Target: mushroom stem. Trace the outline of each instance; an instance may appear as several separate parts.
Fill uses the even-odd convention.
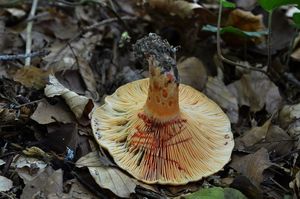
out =
[[[179,94],[178,96],[179,89],[179,85],[176,78],[174,70],[164,71],[160,70],[163,69],[159,66],[159,62],[155,58],[155,56],[149,56],[148,60],[149,66],[149,71],[150,77],[149,81],[148,96],[146,102],[144,106],[144,111],[147,116],[153,120],[160,122],[164,122],[169,121],[179,116]]]

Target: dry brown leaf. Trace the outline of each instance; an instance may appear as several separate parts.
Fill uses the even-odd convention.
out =
[[[237,123],[238,119],[238,104],[237,99],[234,95],[230,93],[228,89],[220,78],[216,77],[208,77],[208,79],[205,90],[208,97],[209,97],[213,100],[225,110],[232,124],[233,123]]]
[[[71,188],[68,188],[68,193],[64,193],[61,195],[57,195],[56,193],[52,193],[48,195],[49,197],[49,199],[96,199],[97,197],[83,186],[75,179],[71,179],[73,180],[69,180],[63,184],[66,184],[64,185]]]
[[[79,61],[79,70],[82,78],[85,84],[87,89],[90,93],[92,98],[96,101],[100,100],[99,99],[99,96],[97,90],[97,84],[95,79],[94,74],[90,66],[89,67],[89,63],[81,59]]]
[[[39,68],[32,66],[28,67],[24,67],[18,70],[13,77],[14,81],[20,82],[22,84],[27,87],[32,87],[37,89],[41,89],[42,88],[46,85],[48,78],[49,74],[51,74],[51,72],[49,71],[45,71]]]
[[[50,104],[46,101],[42,101],[38,103],[38,106],[35,111],[31,116],[30,118],[40,124],[48,124],[53,122],[70,123],[74,121],[76,119],[75,118],[71,111],[68,110],[66,104],[61,100],[58,101],[58,102],[53,105]]]
[[[34,179],[41,173],[44,171],[47,165],[48,164],[43,161],[39,160],[35,158],[17,155],[18,156],[15,156],[11,166],[16,169],[17,172],[20,178],[21,176],[22,180],[23,178],[24,184],[26,184]]]
[[[263,31],[265,28],[263,21],[263,14],[257,15],[252,14],[252,12],[239,9],[235,9],[229,13],[228,19],[226,23],[226,26],[232,26],[240,29],[244,31],[254,32]],[[260,37],[258,38],[251,38],[252,41],[256,43],[260,43],[264,41],[264,37]],[[231,38],[230,37],[230,42],[227,43],[237,43],[238,40],[236,36]],[[242,39],[241,42],[243,42]]]
[[[244,133],[244,135],[240,137],[235,140],[236,145],[235,145],[238,150],[246,150],[244,149],[252,146],[258,143],[264,139],[265,139],[268,132],[269,128],[271,124],[271,119],[269,119],[269,120],[265,122],[263,126],[259,127],[254,127],[248,131]]]
[[[237,97],[240,106],[244,105],[249,106],[251,111],[256,112],[261,110],[266,105],[266,109],[269,113],[273,113],[278,110],[282,101],[278,88],[273,82],[271,82],[267,76],[260,72],[255,71],[251,71],[250,74],[244,74],[240,80],[234,82],[227,86],[230,91],[233,95]]]
[[[13,181],[12,181],[9,179],[3,176],[0,176],[0,192],[9,191],[13,186]]]
[[[83,166],[87,166],[92,176],[98,185],[103,188],[108,189],[118,196],[121,197],[129,197],[131,193],[135,193],[135,188],[137,183],[136,180],[123,173],[123,172],[118,169],[114,167],[110,167],[104,166],[100,162],[98,154],[95,152],[93,152],[79,159],[76,163],[76,165],[81,167]]]
[[[250,130],[244,133],[244,135],[240,137],[235,140],[236,145],[235,145],[238,150],[255,151],[259,150],[261,148],[265,148],[271,153],[273,153],[279,156],[285,155],[290,152],[293,147],[293,142],[291,137],[282,129],[279,126],[271,124],[271,119],[267,120],[262,127],[254,127]]]
[[[255,154],[251,154],[241,157],[233,156],[233,160],[230,164],[230,166],[250,179],[252,183],[258,187],[259,187],[261,182],[263,182],[264,178],[263,174],[264,170],[271,166],[272,164],[269,159],[269,155],[267,149],[263,148],[261,148],[261,149],[254,153]]]
[[[291,58],[292,58],[299,62],[300,60],[300,48],[298,48],[291,54]]]
[[[299,196],[300,192],[300,171],[298,171],[295,176],[294,180],[289,183],[289,186],[292,190],[293,188],[294,194],[294,198],[299,198],[300,194]]]
[[[167,0],[169,1],[163,0],[148,0],[150,7],[154,9],[160,10],[171,15],[177,15],[181,17],[182,18],[190,17],[193,13],[194,10],[201,7],[200,5],[196,3],[192,3],[182,0]]]
[[[294,105],[286,105],[280,110],[279,115],[279,122],[281,127],[285,129],[286,128],[294,121],[300,118],[300,104],[296,104]]]
[[[52,75],[50,75],[49,78],[49,84],[46,85],[45,91],[45,95],[48,97],[60,96],[65,99],[66,102],[76,117],[78,119],[82,118],[82,117],[84,113],[85,112],[89,113],[93,107],[93,101],[84,96],[81,96],[74,92],[66,88]]]
[[[61,169],[55,171],[50,167],[48,167],[34,179],[26,184],[23,190],[21,197],[21,199],[38,198],[50,198],[49,196],[54,193],[58,196],[61,196],[63,192],[63,173]]]
[[[196,89],[200,91],[202,91],[207,81],[207,73],[205,68],[203,64],[198,58],[194,57],[190,57],[188,58],[187,58],[178,63],[177,67],[179,72],[180,76],[181,83],[189,85]]]

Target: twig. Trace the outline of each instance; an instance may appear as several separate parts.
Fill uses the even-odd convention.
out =
[[[26,34],[26,49],[25,54],[27,55],[31,53],[32,39],[32,31],[33,21],[29,21],[27,25]],[[34,17],[36,10],[38,2],[38,0],[33,0],[32,6],[31,9],[29,16],[29,18],[30,18]],[[25,66],[29,66],[31,61],[31,57],[30,56],[25,59]]]
[[[33,52],[28,54],[24,54],[8,55],[0,55],[0,61],[10,61],[20,59],[25,59],[29,57],[42,57],[47,55],[51,52],[47,50],[40,50],[42,51]]]
[[[46,100],[44,98],[37,100],[33,101],[23,104],[15,106],[15,108],[21,108],[21,107],[29,105],[38,103],[44,101],[42,100]]]
[[[273,11],[272,9],[269,13],[268,20],[268,41],[267,39],[268,45],[267,43],[268,51],[268,57],[267,66],[270,67],[271,67],[272,57],[271,53],[272,41],[272,17]]]
[[[228,59],[223,56],[221,50],[221,41],[220,32],[221,26],[222,10],[223,4],[221,0],[220,2],[218,15],[217,28],[217,53],[219,58],[223,61],[229,64],[233,65],[250,70],[256,71],[266,74],[264,75],[268,75],[266,71],[262,69],[250,66],[245,65]]]
[[[276,185],[280,188],[287,193],[289,193],[289,190],[288,190],[284,187],[281,185],[271,177],[269,179]]]
[[[45,69],[48,69],[49,66],[52,65],[57,56],[63,52],[67,47],[71,45],[72,41],[73,42],[85,33],[94,29],[101,26],[109,24],[115,22],[119,21],[119,19],[117,18],[109,18],[111,19],[106,19],[102,21],[96,23],[84,28],[78,33],[71,38],[62,48],[57,51],[52,61],[48,62],[46,66],[45,65]],[[133,20],[136,18],[128,16],[122,16],[124,17],[120,17],[124,20]]]
[[[300,31],[300,29],[296,29],[296,30],[293,35],[293,37],[290,44],[287,56],[286,64],[284,65],[289,66],[290,58],[291,55],[293,50],[293,46],[298,35]]]

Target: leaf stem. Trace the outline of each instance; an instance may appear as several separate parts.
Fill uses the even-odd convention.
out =
[[[268,52],[268,56],[267,67],[271,67],[272,61],[271,49],[272,45],[272,17],[273,11],[272,9],[269,13],[268,20],[268,37],[267,44]]]

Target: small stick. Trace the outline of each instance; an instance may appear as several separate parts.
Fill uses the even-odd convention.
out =
[[[4,55],[0,55],[0,61],[10,61],[18,59],[25,59],[29,57],[42,57],[47,55],[51,52],[48,50],[40,50],[42,51],[38,51],[27,54],[12,54]]]
[[[267,43],[268,49],[268,56],[267,67],[271,67],[272,57],[271,53],[272,41],[272,19],[273,11],[272,9],[269,13],[268,20],[268,41],[267,39],[268,45]]]
[[[27,55],[31,53],[32,39],[32,31],[33,21],[29,21],[27,25],[26,34],[26,49],[25,54]],[[34,17],[36,10],[38,2],[38,0],[33,0],[32,6],[31,9],[29,16],[29,18],[30,18]],[[31,61],[31,57],[29,55],[27,58],[26,56],[25,62],[25,66],[29,66]]]
[[[42,51],[38,51],[26,54],[6,55],[0,55],[0,61],[10,61],[20,59],[25,59],[29,57],[42,57],[47,55],[51,52],[47,50],[40,50]]]

